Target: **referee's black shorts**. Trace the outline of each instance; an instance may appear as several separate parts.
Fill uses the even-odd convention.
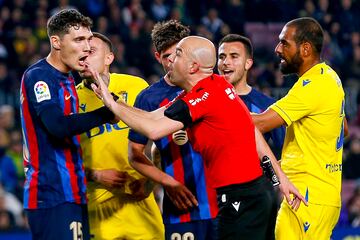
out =
[[[217,217],[218,223],[217,230],[219,239],[223,240],[227,239],[242,240],[264,240],[271,239],[274,237],[269,235],[269,227],[273,228],[272,223],[274,223],[276,216],[276,200],[274,197],[274,192],[272,186],[264,176],[261,177],[250,182],[242,184],[238,184],[222,187],[217,189],[217,199],[219,208],[219,212]]]

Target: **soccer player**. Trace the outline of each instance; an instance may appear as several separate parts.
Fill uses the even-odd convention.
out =
[[[128,135],[129,129],[122,121],[115,124],[102,124],[81,135],[81,145],[83,152],[83,156],[88,178],[88,205],[90,228],[90,233],[97,239],[164,239],[164,229],[160,211],[154,198],[150,182],[129,165],[128,156]],[[139,92],[149,85],[142,79],[131,75],[110,73],[109,68],[114,59],[111,41],[104,35],[94,32],[90,43],[91,51],[86,61],[89,65],[109,78],[108,87],[112,92],[130,105],[134,104],[135,98]],[[104,105],[94,94],[90,86],[92,81],[90,73],[85,70],[79,74],[84,79],[77,87],[79,102],[80,112],[87,112]]]
[[[194,150],[188,139],[186,131],[181,130],[175,133],[155,141],[156,146],[160,153],[163,172],[155,167],[146,156],[143,152],[148,141],[147,137],[130,129],[129,139],[130,159],[133,167],[145,175],[150,177],[164,186],[168,193],[164,195],[163,204],[163,219],[165,227],[165,235],[166,239],[174,239],[188,237],[193,239],[206,240],[215,239],[215,223],[214,219],[217,213],[216,193],[213,189],[209,187],[204,172],[204,164],[200,154]],[[190,32],[189,28],[174,20],[164,22],[160,22],[155,25],[152,34],[152,40],[156,49],[155,56],[159,63],[163,66],[165,73],[168,73],[169,55],[175,51],[176,45],[181,39],[188,36]],[[158,81],[158,82],[139,94],[136,100],[135,106],[146,111],[152,111],[167,104],[183,90],[171,83],[167,74]],[[172,191],[165,179],[169,179],[177,185],[184,184],[194,194],[198,201],[198,206],[190,209],[179,210],[171,201]],[[148,171],[144,171],[144,167],[148,167]]]
[[[251,112],[260,113],[266,110],[275,100],[269,97],[247,84],[247,72],[251,69],[253,62],[253,48],[250,40],[243,36],[236,34],[228,34],[220,40],[218,51],[218,70],[220,74],[224,76],[227,81],[233,85],[236,93],[243,101],[249,110]],[[272,214],[271,222],[269,224],[267,239],[274,239],[274,232],[278,207],[277,195],[270,184],[268,184],[273,197]],[[285,133],[285,126],[280,126],[269,133],[265,135],[265,139],[271,138],[276,148],[281,151],[282,146]]]
[[[203,157],[206,175],[210,181],[211,187],[216,188],[219,209],[217,226],[219,239],[265,239],[268,222],[271,214],[271,195],[265,185],[266,180],[263,175],[259,159],[266,155],[270,158],[273,166],[281,182],[280,188],[289,203],[296,210],[302,201],[306,202],[282,171],[276,159],[261,134],[254,126],[247,108],[236,94],[231,84],[222,77],[212,73],[216,62],[216,51],[212,42],[202,37],[190,36],[183,39],[177,44],[175,52],[171,54],[168,74],[171,82],[185,90],[178,98],[167,106],[158,109],[152,112],[148,112],[128,106],[125,102],[115,102],[100,75],[95,71],[91,70],[97,84],[92,84],[93,90],[114,113],[136,131],[140,132],[152,139],[158,139],[184,128],[189,127],[188,136],[194,147]],[[197,204],[186,191],[181,191],[174,200],[189,208]]]
[[[293,211],[285,200],[281,205],[277,219],[275,234],[277,239],[330,239],[332,231],[339,218],[341,202],[341,178],[342,154],[344,131],[344,93],[340,79],[334,70],[320,59],[323,42],[323,30],[317,21],[312,18],[298,18],[287,23],[283,28],[279,36],[279,42],[275,49],[276,54],[281,58],[280,69],[283,74],[296,73],[299,78],[287,95],[272,105],[268,110],[261,114],[253,116],[254,123],[263,133],[282,125],[287,126],[283,150],[281,167],[289,178],[305,197],[309,203],[308,207],[301,205],[297,212]]]
[[[20,98],[21,106],[21,120],[24,143],[24,164],[26,179],[24,187],[24,207],[27,211],[31,231],[33,239],[69,239],[89,239],[89,234],[86,203],[86,183],[81,154],[79,139],[77,135],[103,123],[111,121],[114,117],[113,113],[104,107],[85,114],[78,114],[78,99],[71,70],[81,71],[86,68],[86,60],[90,52],[89,42],[92,37],[91,27],[92,23],[91,19],[72,9],[58,12],[49,19],[47,26],[48,35],[50,39],[51,50],[48,56],[28,68],[22,77]]]

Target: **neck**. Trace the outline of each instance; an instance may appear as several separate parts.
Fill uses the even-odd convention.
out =
[[[238,83],[234,85],[235,90],[238,95],[245,95],[249,94],[252,88],[247,83],[246,79],[243,79],[238,82]]]
[[[318,58],[316,59],[312,59],[308,61],[304,61],[304,62],[300,68],[299,69],[298,76],[300,77],[306,72],[310,69],[317,64],[321,62],[322,61]]]
[[[189,77],[189,80],[184,82],[184,86],[179,86],[187,92],[191,91],[192,88],[200,81],[206,78],[211,76],[213,74],[205,73],[201,73]]]
[[[71,71],[71,69],[63,63],[62,63],[60,59],[60,55],[59,51],[53,52],[55,51],[51,51],[47,57],[46,56],[46,61],[52,66],[56,69],[61,72],[66,73],[70,71]]]

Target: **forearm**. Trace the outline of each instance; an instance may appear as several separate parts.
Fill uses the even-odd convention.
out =
[[[44,125],[49,133],[53,136],[57,138],[61,138],[70,137],[82,133],[102,124],[110,121],[115,116],[109,110],[104,107],[91,112],[79,114],[73,114],[65,116],[60,109],[56,106],[49,106],[49,108],[45,109],[40,113],[40,117]]]
[[[270,160],[272,164],[274,170],[279,179],[283,178],[285,175],[281,168],[279,163],[276,158],[269,146],[265,140],[261,132],[255,127],[255,130],[256,146],[259,158],[261,159],[265,156],[269,157]]]
[[[271,109],[269,109],[264,112],[260,114],[258,114],[252,113],[251,116],[254,123],[261,133],[266,133],[274,129],[286,124],[284,120],[275,111]]]
[[[110,107],[111,111],[131,128],[147,137],[152,140],[156,140],[168,135],[182,128],[183,127],[182,123],[170,119],[164,116],[164,107],[159,109],[152,112],[147,112],[137,108],[130,106],[123,102],[114,102]]]
[[[166,174],[156,167],[152,161],[145,155],[145,145],[139,143],[133,142],[129,139],[129,152],[128,150],[129,155],[128,157],[130,165],[136,170],[143,175],[147,177],[153,181],[158,183],[162,185],[171,177]]]

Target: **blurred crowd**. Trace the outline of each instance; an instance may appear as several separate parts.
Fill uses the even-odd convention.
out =
[[[49,52],[49,43],[46,31],[47,20],[53,13],[65,8],[75,8],[94,20],[93,30],[107,35],[114,43],[116,58],[111,68],[112,72],[126,73],[141,76],[151,84],[163,75],[163,71],[154,57],[150,34],[155,22],[171,19],[176,19],[190,26],[193,35],[203,36],[217,43],[227,33],[237,33],[246,35],[254,42],[254,65],[250,73],[249,84],[276,98],[283,96],[296,80],[296,76],[282,76],[277,66],[279,61],[274,52],[278,36],[284,23],[296,17],[309,16],[318,20],[325,30],[325,42],[323,52],[323,59],[338,72],[346,91],[346,110],[350,133],[345,142],[343,168],[344,183],[353,187],[346,188],[343,211],[340,224],[352,226],[360,226],[360,83],[360,0],[354,0],[240,0],[75,0],[60,0],[56,1],[40,0],[0,0],[0,183],[0,231],[28,228],[22,210],[22,188],[24,177],[22,165],[22,152],[19,110],[19,87],[22,73],[29,65],[46,56]]]

